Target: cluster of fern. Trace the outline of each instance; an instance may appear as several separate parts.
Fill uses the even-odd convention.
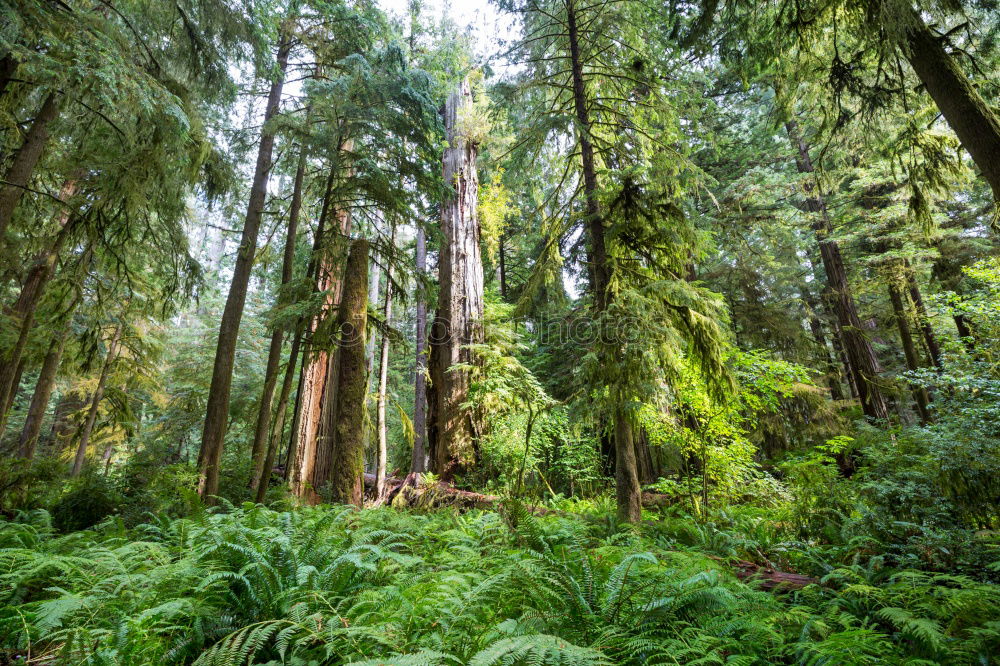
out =
[[[536,517],[514,502],[497,512],[415,514],[389,508],[361,511],[331,506],[280,512],[251,504],[180,519],[154,519],[131,530],[112,519],[90,530],[61,535],[52,530],[47,513],[25,514],[0,526],[0,647],[28,663],[241,665],[246,664],[474,664],[972,664],[985,663],[1000,650],[1000,587],[968,578],[858,565],[834,569],[818,584],[787,595],[765,592],[735,579],[724,559],[711,558],[671,536],[677,526],[647,525],[621,530],[611,524],[554,516]]]

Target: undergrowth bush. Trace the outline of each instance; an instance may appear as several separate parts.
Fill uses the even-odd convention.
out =
[[[0,526],[0,642],[7,651],[38,663],[95,664],[479,664],[985,664],[1000,648],[1000,587],[962,576],[893,569],[881,561],[830,568],[820,584],[779,596],[736,581],[725,561],[756,552],[762,557],[780,547],[779,530],[750,513],[717,516],[717,523],[699,524],[677,513],[639,527],[620,528],[609,521],[534,515],[517,502],[506,502],[501,512],[414,514],[389,508],[361,511],[331,506],[280,512],[249,504],[180,518],[159,517],[130,529],[116,516],[89,530],[59,535],[46,511],[30,512]]]

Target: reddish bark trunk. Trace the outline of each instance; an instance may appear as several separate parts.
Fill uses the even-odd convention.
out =
[[[842,347],[847,357],[864,414],[873,421],[888,422],[888,407],[879,385],[880,369],[874,350],[863,329],[838,243],[829,239],[832,227],[825,200],[815,181],[811,179],[804,187],[807,197],[807,209],[814,214],[813,228],[819,246],[831,298],[839,323]],[[809,153],[809,146],[801,136],[796,121],[788,121],[785,126],[796,153],[796,162],[799,173],[812,175],[815,171]]]
[[[368,376],[366,362],[366,345],[368,301],[367,285],[369,245],[366,239],[357,239],[352,243],[344,273],[344,291],[338,310],[336,324],[337,347],[328,381],[329,387],[324,396],[323,421],[312,478],[313,493],[322,490],[328,491],[331,502],[361,506],[363,502],[364,442],[366,398],[368,391]]]

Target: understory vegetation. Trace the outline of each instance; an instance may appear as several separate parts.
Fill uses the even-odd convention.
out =
[[[1000,665],[1000,0],[0,0],[0,666],[535,666]]]
[[[499,511],[410,513],[388,508],[369,510],[330,506],[282,511],[249,505],[173,519],[161,516],[128,528],[117,518],[85,531],[59,535],[44,510],[3,525],[0,539],[4,592],[0,632],[7,647],[31,663],[122,664],[508,664],[922,664],[988,664],[1000,648],[1000,587],[957,571],[911,568],[932,545],[915,541],[897,555],[877,553],[883,544],[850,538],[831,543],[804,543],[794,526],[797,514],[740,507],[702,523],[674,510],[655,515],[640,525],[622,529],[609,519],[607,502],[563,501],[553,504],[567,516],[533,516],[521,503],[509,502]],[[736,558],[795,564],[818,577],[812,586],[778,595],[738,581],[728,566]]]

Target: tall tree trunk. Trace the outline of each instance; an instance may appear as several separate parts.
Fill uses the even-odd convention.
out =
[[[49,126],[59,115],[59,96],[53,91],[46,96],[21,145],[12,157],[11,162],[3,178],[4,182],[0,187],[0,251],[6,250],[6,233],[14,212],[30,182],[31,177],[49,139]]]
[[[916,310],[918,324],[920,328],[932,362],[935,367],[939,369],[943,368],[942,354],[941,349],[932,325],[918,284],[913,270],[907,263],[906,270],[906,277],[910,296]]]
[[[920,364],[909,323],[909,316],[904,301],[904,294],[901,287],[893,278],[889,285],[889,295],[901,341],[908,370],[915,371],[919,369]],[[930,420],[930,414],[928,406],[930,402],[929,395],[925,387],[913,385],[912,391],[916,407],[922,424],[927,424]]]
[[[326,489],[332,502],[361,506],[363,499],[363,483],[365,412],[368,383],[365,352],[366,346],[368,300],[367,287],[369,245],[366,239],[358,239],[352,242],[344,274],[344,289],[337,313],[337,347],[333,356],[335,361],[329,381],[337,390],[327,390],[324,398],[328,403],[323,411],[324,424],[322,438],[317,444],[317,456],[312,478],[313,491]]]
[[[53,274],[60,251],[74,224],[70,223],[70,208],[65,208],[57,214],[58,231],[48,247],[39,253],[34,259],[29,269],[17,301],[7,314],[18,322],[18,335],[12,348],[7,350],[0,362],[0,414],[0,436],[5,429],[10,403],[17,388],[18,368],[21,367],[22,355],[29,339],[36,311],[46,287]],[[60,200],[64,202],[74,195],[78,181],[74,178],[66,181],[61,189]]]
[[[430,384],[428,390],[428,423],[427,442],[433,470],[444,480],[450,480],[474,458],[473,443],[476,431],[472,413],[460,406],[466,401],[469,385],[469,373],[450,370],[456,365],[475,362],[468,345],[483,341],[484,279],[480,247],[480,230],[477,212],[478,180],[476,167],[477,147],[461,134],[458,122],[459,115],[472,105],[472,93],[468,81],[463,81],[459,90],[449,96],[444,110],[448,144],[443,156],[443,180],[455,190],[441,205],[441,229],[443,237],[439,258],[439,295],[437,309],[430,333]]]
[[[903,52],[918,77],[992,189],[995,201],[1000,203],[1000,118],[983,98],[962,70],[955,58],[946,51],[941,39],[933,34],[917,11],[909,7]]]
[[[282,327],[275,327],[271,336],[261,399],[252,447],[250,488],[255,491],[270,474],[270,468],[266,466],[273,402],[273,396],[277,381],[284,337]],[[303,185],[307,156],[307,148],[303,142],[295,174],[281,271],[279,303],[284,304],[288,297],[284,290],[293,277],[295,249],[299,215],[301,210]]]
[[[376,496],[380,502],[384,495],[387,460],[387,441],[386,400],[388,373],[388,368],[390,345],[388,330],[391,325],[392,313],[391,267],[387,263],[386,272],[386,285],[383,308],[383,319],[386,330],[383,334],[381,341],[376,410],[376,425],[378,441],[376,460]],[[394,243],[396,229],[393,223],[390,235],[390,243]]]
[[[811,179],[804,187],[807,198],[806,203],[807,209],[815,215],[813,225],[837,318],[839,323],[843,346],[848,359],[865,416],[875,421],[888,421],[888,407],[879,385],[880,368],[871,343],[864,334],[838,243],[829,239],[832,227],[825,200],[816,182]],[[801,135],[795,120],[786,122],[786,129],[796,154],[796,162],[799,173],[812,175],[815,171],[809,153],[809,147]]]
[[[19,439],[19,457],[29,460],[34,458],[38,439],[45,414],[55,382],[68,335],[68,327],[60,331],[52,341],[43,362]]]
[[[800,290],[807,309],[807,315],[809,326],[815,342],[821,350],[827,369],[827,381],[832,399],[839,402],[844,398],[840,381],[840,375],[836,361],[830,352],[822,323],[818,313],[818,300],[807,287],[802,286]]]
[[[324,455],[319,446],[319,440],[323,435],[323,407],[328,401],[325,396],[326,392],[336,387],[331,384],[331,374],[334,369],[335,355],[329,348],[321,348],[311,343],[300,385],[298,422],[294,455],[290,461],[289,482],[293,494],[313,502],[318,500],[315,486],[311,485],[318,456]],[[326,294],[323,312],[312,321],[310,329],[313,333],[340,303],[342,286],[342,273],[344,269],[341,238],[331,232],[333,240],[332,247],[321,247],[316,266],[316,291]],[[351,213],[345,210],[337,213],[338,222],[336,229],[340,237],[346,237],[351,227]],[[365,278],[367,294],[367,273]]]
[[[80,475],[86,459],[86,452],[89,445],[89,441],[95,425],[101,400],[104,394],[106,382],[111,367],[118,353],[119,342],[123,331],[123,324],[118,324],[109,345],[106,357],[99,376],[97,385],[92,395],[86,419],[80,432],[78,445],[71,473],[72,478]]]
[[[591,283],[596,313],[598,317],[608,309],[611,297],[610,287],[611,267],[607,253],[604,223],[600,208],[596,161],[590,137],[591,129],[580,49],[575,0],[567,0],[566,5],[576,129],[580,147],[586,205],[586,227],[589,241],[588,254]],[[641,517],[641,490],[632,439],[632,428],[623,409],[619,408],[611,415],[614,420],[616,494],[619,520],[636,523]],[[617,351],[611,350],[607,362],[614,363],[620,362]]]
[[[426,271],[426,239],[423,225],[418,222],[416,233],[415,263],[416,279],[415,348],[416,352],[414,384],[414,405],[413,416],[414,438],[410,469],[411,473],[422,473],[427,470],[426,437],[426,380],[427,358],[426,350],[427,340],[427,305],[423,282]]]
[[[229,405],[237,339],[243,314],[251,270],[253,265],[257,246],[257,237],[265,203],[267,186],[271,169],[276,127],[271,121],[279,112],[282,90],[292,41],[290,17],[281,31],[277,53],[278,74],[269,91],[253,180],[241,239],[228,296],[221,320],[198,462],[199,476],[198,493],[209,504],[214,504],[218,488],[219,469],[229,414]]]
[[[285,373],[278,399],[272,432],[270,436],[261,479],[257,487],[255,501],[262,502],[265,498],[269,480],[278,452],[280,444],[283,440],[284,427],[289,399],[298,361],[301,339],[301,333],[297,331],[293,338]]]

